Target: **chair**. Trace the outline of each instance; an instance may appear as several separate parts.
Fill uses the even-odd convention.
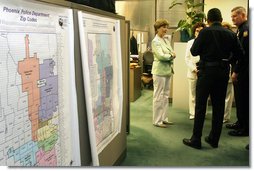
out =
[[[154,59],[153,53],[150,51],[146,51],[143,55],[143,73],[141,78],[143,86],[146,87],[148,86],[148,88],[153,88],[153,80],[151,70],[152,72],[152,66]]]

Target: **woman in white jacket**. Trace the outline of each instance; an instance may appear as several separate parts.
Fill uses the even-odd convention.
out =
[[[196,91],[197,73],[198,72],[197,65],[198,61],[199,63],[200,58],[199,56],[195,57],[193,57],[190,51],[190,47],[191,48],[194,41],[194,39],[192,39],[187,42],[186,54],[185,57],[185,61],[187,65],[188,69],[187,70],[187,76],[189,84],[189,115],[190,113],[189,119],[194,119],[195,111],[195,103]],[[193,28],[193,33],[195,37],[196,38],[201,30],[207,26],[203,23],[196,23]]]

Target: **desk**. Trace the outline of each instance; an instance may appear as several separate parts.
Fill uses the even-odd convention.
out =
[[[130,68],[130,79],[129,83],[130,83],[129,87],[130,97],[130,101],[133,102],[141,96],[141,67],[139,66],[135,66],[137,67]]]

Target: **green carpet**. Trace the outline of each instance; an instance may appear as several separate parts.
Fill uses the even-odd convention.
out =
[[[130,132],[127,137],[127,155],[121,164],[121,166],[164,166],[173,167],[200,166],[204,167],[219,166],[235,166],[248,167],[250,166],[249,157],[249,151],[244,148],[249,142],[249,137],[232,137],[226,133],[230,130],[224,127],[223,128],[222,133],[218,149],[214,149],[204,141],[204,137],[207,136],[210,130],[211,120],[211,109],[209,107],[204,126],[202,141],[202,150],[193,149],[182,144],[182,138],[188,138],[192,135],[193,121],[188,119],[189,115],[186,111],[177,110],[172,108],[171,103],[169,109],[169,120],[174,122],[174,125],[171,125],[167,128],[160,128],[152,126],[152,90],[142,90],[142,96],[130,105]],[[235,120],[235,109],[233,108],[231,119],[233,123]]]

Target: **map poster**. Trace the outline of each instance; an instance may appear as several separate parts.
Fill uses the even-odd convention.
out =
[[[112,141],[115,136],[119,134],[121,129],[123,96],[122,81],[122,63],[121,58],[120,35],[120,24],[119,20],[102,17],[95,15],[79,12],[78,17],[80,34],[82,61],[84,80],[86,99],[86,103],[88,120],[89,132],[92,155],[93,165],[99,165],[98,154]]]
[[[0,5],[0,100],[0,165],[7,166],[61,166],[80,165],[78,131],[73,125],[77,125],[77,108],[74,71],[73,22],[72,10],[48,5],[34,1],[18,0],[1,0]]]

